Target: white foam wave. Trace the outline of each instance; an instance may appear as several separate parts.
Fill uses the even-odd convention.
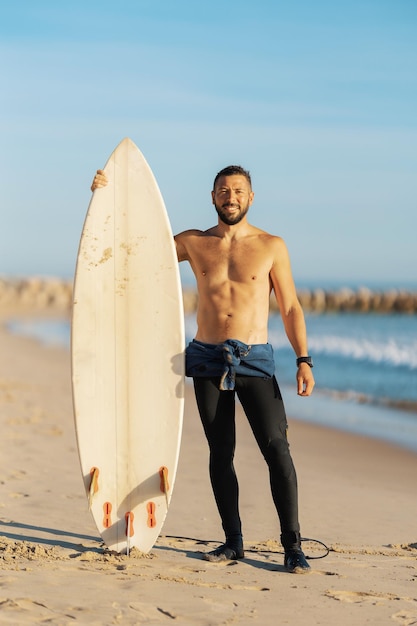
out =
[[[417,340],[412,340],[406,344],[392,338],[387,338],[384,342],[380,341],[362,338],[343,337],[336,335],[327,335],[321,336],[313,334],[309,336],[309,349],[314,355],[323,354],[334,356],[340,356],[354,360],[361,361],[368,361],[374,363],[386,363],[395,367],[404,366],[410,369],[417,369]],[[275,331],[270,338],[271,343],[277,348],[288,347],[288,341],[284,334]]]
[[[311,349],[318,353],[334,355],[339,355],[356,360],[366,360],[376,363],[387,363],[397,367],[400,366],[405,366],[411,369],[417,369],[417,342],[411,342],[408,344],[400,344],[397,340],[389,339],[383,342],[366,339],[347,338],[343,337],[330,335],[322,337],[310,337],[309,342]]]

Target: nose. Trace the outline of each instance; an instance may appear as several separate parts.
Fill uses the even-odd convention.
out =
[[[232,190],[228,190],[226,194],[226,201],[232,203],[236,202],[237,198],[237,194]]]

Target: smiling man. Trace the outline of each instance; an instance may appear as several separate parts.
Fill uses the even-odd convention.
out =
[[[297,372],[296,377],[298,395],[309,396],[314,386],[311,358],[308,354],[305,320],[296,292],[286,246],[283,240],[249,224],[247,215],[254,198],[249,172],[239,166],[227,166],[216,175],[212,192],[212,200],[218,215],[217,225],[205,231],[195,229],[184,231],[175,237],[179,261],[189,261],[196,278],[198,291],[197,334],[186,349],[186,371],[193,379],[198,408],[210,450],[210,479],[225,535],[225,543],[203,556],[208,561],[225,561],[244,558],[242,528],[238,503],[238,483],[233,462],[235,447],[235,394],[239,398],[269,470],[272,494],[280,522],[281,538],[285,553],[284,564],[289,572],[306,573],[311,570],[302,551],[298,511],[297,479],[287,440],[287,419],[278,383],[274,374],[275,366],[272,347],[268,342],[268,323],[270,294],[273,289],[280,310],[286,333],[296,355]],[[99,170],[93,182],[92,190],[106,184],[104,173]]]

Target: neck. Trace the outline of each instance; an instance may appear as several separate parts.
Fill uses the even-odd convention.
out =
[[[250,228],[245,216],[239,223],[233,225],[229,225],[225,223],[219,218],[218,223],[215,229],[217,233],[220,237],[229,238],[231,239],[243,236],[247,234]]]

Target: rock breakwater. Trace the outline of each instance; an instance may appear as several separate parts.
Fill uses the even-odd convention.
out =
[[[363,287],[356,290],[345,288],[334,290],[317,289],[309,290],[299,290],[298,295],[301,303],[305,311],[317,313],[333,312],[384,313],[417,314],[417,292],[401,290],[376,291]],[[0,313],[7,314],[46,312],[70,313],[72,303],[72,281],[53,278],[30,277],[21,279],[0,279]],[[197,309],[198,296],[194,289],[184,288],[183,292],[184,304],[185,313],[192,313]],[[271,310],[276,311],[278,307],[274,297],[271,297]]]
[[[392,313],[413,314],[417,314],[417,292],[393,289],[385,291],[374,291],[365,287],[355,290],[344,288],[329,291],[321,289],[309,290],[302,290],[298,292],[299,299],[305,311],[314,312],[348,312],[371,313]]]

